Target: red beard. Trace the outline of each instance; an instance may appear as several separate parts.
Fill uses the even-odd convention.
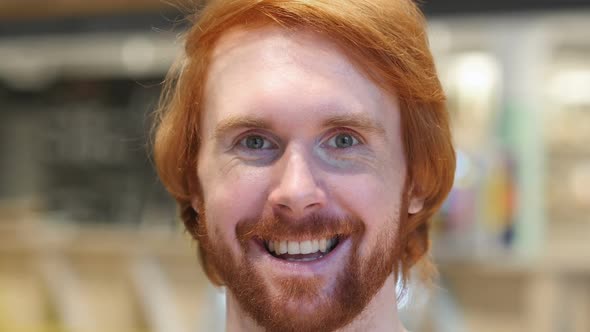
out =
[[[203,260],[207,264],[206,269],[212,269],[227,287],[242,309],[268,331],[302,332],[313,331],[334,331],[348,324],[361,313],[392,273],[397,273],[396,264],[400,263],[400,245],[397,240],[397,225],[405,219],[400,212],[400,219],[388,222],[390,228],[381,232],[368,257],[359,257],[359,248],[365,233],[365,224],[359,217],[337,218],[318,215],[311,215],[295,222],[279,218],[241,220],[236,227],[236,236],[240,243],[243,254],[240,260],[232,254],[229,246],[221,239],[210,240],[205,216],[201,216],[198,225],[199,239]],[[352,241],[351,251],[338,275],[334,275],[336,282],[332,283],[324,276],[310,277],[272,277],[273,293],[263,277],[263,271],[257,268],[249,255],[249,244],[256,239],[286,238],[287,233],[290,238],[324,238],[340,234]],[[406,207],[402,204],[401,211]]]

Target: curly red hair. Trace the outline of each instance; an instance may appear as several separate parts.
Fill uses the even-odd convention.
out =
[[[200,193],[196,176],[197,153],[200,145],[199,124],[203,93],[211,52],[220,36],[229,29],[236,27],[254,27],[272,24],[277,24],[287,29],[305,28],[323,34],[340,45],[351,61],[385,91],[396,94],[400,103],[402,135],[407,168],[407,181],[413,189],[412,194],[424,199],[424,208],[417,214],[409,215],[406,222],[398,229],[402,253],[399,264],[395,269],[404,282],[408,280],[410,268],[421,260],[425,278],[431,277],[436,272],[428,256],[430,219],[440,206],[452,187],[455,167],[455,157],[445,104],[445,96],[438,78],[425,31],[425,19],[418,7],[410,0],[213,0],[201,11],[191,15],[195,20],[185,35],[184,53],[167,76],[155,124],[154,159],[160,179],[179,205],[183,221],[188,231],[195,236],[198,215],[191,206],[191,199]],[[220,283],[201,254],[203,266],[211,282]]]

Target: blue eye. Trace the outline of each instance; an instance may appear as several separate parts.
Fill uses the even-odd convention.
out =
[[[346,133],[341,133],[332,137],[328,140],[328,144],[329,146],[334,148],[343,149],[351,147],[360,143],[359,142],[353,135]]]
[[[256,150],[269,149],[273,146],[271,142],[263,137],[259,135],[250,135],[240,140],[239,144],[248,149]]]

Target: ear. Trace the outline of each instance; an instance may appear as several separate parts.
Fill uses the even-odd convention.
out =
[[[188,178],[188,189],[190,197],[190,203],[194,210],[198,213],[200,209],[201,209],[203,205],[202,194],[202,190],[197,176],[196,172],[189,172],[187,176]]]
[[[424,203],[424,199],[413,197],[410,199],[408,210],[408,213],[411,214],[416,214],[423,210]]]
[[[418,196],[414,185],[412,184],[408,192],[409,198],[408,210],[408,214],[416,214],[423,210],[424,204],[424,199]]]
[[[201,197],[199,195],[195,195],[191,198],[190,202],[191,206],[196,213],[199,214],[204,212],[200,210],[204,209],[203,208],[203,205]]]

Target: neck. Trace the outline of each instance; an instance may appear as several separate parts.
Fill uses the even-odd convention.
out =
[[[395,278],[392,274],[386,281],[383,286],[370,302],[360,315],[354,319],[351,323],[336,332],[366,331],[387,332],[407,332],[404,328],[400,320],[398,315]],[[258,325],[242,310],[229,290],[226,294],[227,309],[226,332],[248,332],[252,331],[257,332],[264,332],[264,329]]]

